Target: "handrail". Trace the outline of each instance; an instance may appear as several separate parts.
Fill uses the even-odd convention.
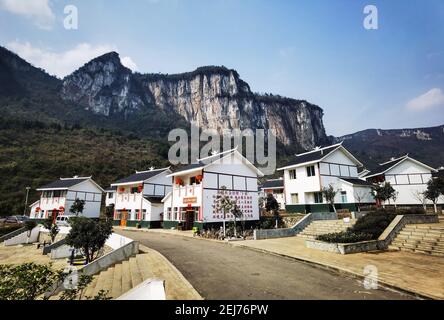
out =
[[[26,228],[24,227],[22,227],[7,234],[0,237],[0,243],[10,239],[26,231]]]

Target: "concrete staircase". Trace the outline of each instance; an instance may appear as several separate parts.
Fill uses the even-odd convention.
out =
[[[389,246],[389,250],[397,250],[413,252],[437,256],[444,256],[444,224],[443,222],[435,224],[411,224],[407,225],[399,232],[397,236]]]
[[[114,266],[107,269],[94,276],[92,282],[85,291],[84,296],[93,297],[97,295],[100,290],[108,291],[108,296],[114,299],[122,295],[146,280],[155,277],[149,267],[152,257],[148,254],[139,254],[134,257],[132,257],[128,260],[114,265]]]
[[[319,235],[325,234],[334,233],[345,231],[350,227],[354,225],[356,221],[355,219],[350,219],[350,222],[347,223],[342,220],[317,220],[312,222],[301,232],[296,236],[299,237],[309,239],[315,239]]]

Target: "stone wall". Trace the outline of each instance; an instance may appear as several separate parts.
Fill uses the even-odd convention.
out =
[[[272,229],[254,230],[254,239],[259,240],[275,238],[289,237],[294,236],[299,233],[309,225],[312,221],[319,220],[337,220],[337,214],[333,212],[325,212],[323,213],[311,213],[304,216],[300,219],[298,221],[296,224],[289,228],[276,229]]]
[[[420,214],[418,215],[398,215],[384,231],[377,240],[359,242],[355,243],[347,243],[343,244],[339,243],[330,243],[317,240],[307,239],[305,242],[307,248],[315,249],[342,254],[347,254],[380,250],[386,250],[388,246],[407,223],[408,224],[439,223],[438,215],[428,215]]]

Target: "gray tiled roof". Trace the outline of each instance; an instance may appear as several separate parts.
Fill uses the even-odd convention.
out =
[[[266,188],[284,188],[284,183],[283,179],[277,179],[275,180],[268,180],[261,185],[261,188],[265,189]]]
[[[62,179],[55,181],[52,182],[37,189],[68,189],[68,188],[78,184],[87,180],[89,179],[87,178],[74,178],[70,179]]]
[[[316,161],[320,160],[338,148],[338,145],[334,145],[320,150],[302,154],[301,155],[297,155],[294,159],[284,166],[285,167],[292,166],[308,162]]]
[[[372,186],[372,183],[368,182],[367,181],[356,178],[341,178],[341,180],[343,180],[347,182],[352,183],[354,185],[368,186]]]
[[[127,177],[121,179],[113,183],[114,184],[130,183],[133,182],[144,181],[161,173],[162,172],[168,170],[166,169],[159,169],[155,170],[136,173]]]

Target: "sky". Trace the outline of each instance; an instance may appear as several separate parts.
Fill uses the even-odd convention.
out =
[[[109,51],[119,51],[123,65],[142,73],[182,73],[206,65],[223,65],[237,70],[254,92],[279,94],[293,98],[306,100],[323,108],[325,126],[328,134],[339,136],[370,128],[382,129],[427,127],[444,124],[444,1],[440,0],[313,0],[307,1],[281,0],[63,0],[0,0],[0,44],[15,52],[28,61],[52,74],[62,78],[93,58]],[[371,17],[363,10],[368,4],[377,8],[377,29],[366,29],[363,23]],[[72,17],[72,5],[78,11],[77,29],[65,28],[65,20]],[[376,18],[370,21],[375,28]]]

